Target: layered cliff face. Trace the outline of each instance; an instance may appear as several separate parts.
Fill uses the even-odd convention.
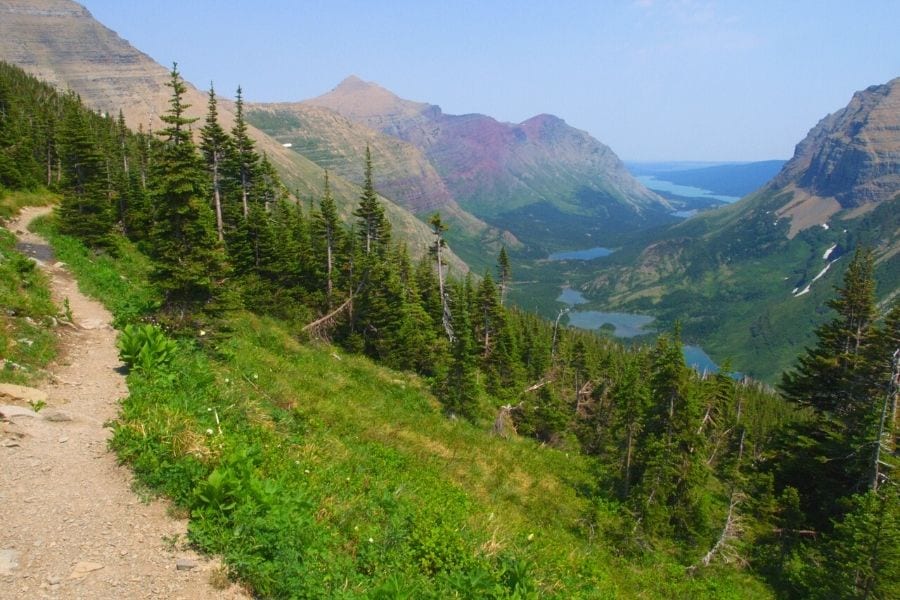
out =
[[[61,89],[70,89],[77,93],[87,105],[97,110],[115,113],[122,111],[129,126],[159,129],[159,115],[166,113],[171,90],[165,85],[169,80],[169,68],[162,66],[94,19],[85,8],[69,0],[0,0],[0,59],[16,65]],[[289,189],[298,191],[303,199],[321,197],[325,171],[313,162],[291,150],[256,128],[250,127],[249,132],[260,152],[266,153],[281,175]],[[422,254],[432,238],[429,227],[397,204],[386,201],[386,211],[399,236],[407,240],[414,255]],[[358,186],[336,175],[331,181],[334,194],[344,216],[349,217],[361,193]],[[188,83],[185,100],[190,106],[186,113],[191,117],[204,118],[207,104],[206,94]],[[225,128],[232,127],[234,115],[227,102],[221,102],[219,112],[220,120]],[[464,263],[451,253],[450,262],[459,270],[466,270]]]
[[[900,190],[900,77],[885,84],[873,86],[856,93],[846,107],[822,119],[797,146],[794,156],[767,188],[773,191],[790,190],[795,192],[792,202],[782,208],[781,214],[794,218],[791,234],[810,226],[824,224],[833,215],[843,211],[843,216],[852,218],[867,213],[884,201],[892,199]]]
[[[503,214],[535,204],[548,204],[565,213],[596,217],[610,215],[609,205],[614,205],[622,230],[638,228],[646,214],[664,214],[671,209],[667,202],[634,180],[612,151],[587,133],[568,126],[563,120],[551,115],[539,115],[520,124],[503,123],[481,114],[447,115],[437,106],[405,100],[375,84],[350,76],[329,93],[304,102],[308,105],[330,109],[353,121],[409,143],[420,149],[432,164],[455,200],[468,211],[497,223],[503,223]]]

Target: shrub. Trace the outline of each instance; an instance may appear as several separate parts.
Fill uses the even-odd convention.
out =
[[[177,343],[166,336],[162,330],[151,324],[138,325],[128,324],[122,331],[118,340],[119,356],[131,369],[147,374],[165,370],[174,358],[177,350]]]

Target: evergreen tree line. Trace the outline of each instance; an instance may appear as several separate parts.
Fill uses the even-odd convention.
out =
[[[305,212],[249,138],[239,88],[234,125],[228,132],[219,124],[216,93],[210,88],[206,118],[200,124],[185,116],[184,85],[176,69],[171,70],[171,102],[159,132],[128,131],[123,120],[86,111],[74,95],[58,94],[12,67],[0,64],[0,184],[10,188],[47,187],[61,192],[60,227],[100,252],[115,252],[118,236],[127,236],[153,260],[153,278],[164,299],[156,317],[181,331],[225,323],[228,311],[243,308],[286,320],[302,337],[327,339],[397,369],[412,370],[428,378],[448,414],[490,428],[498,435],[526,435],[553,446],[593,456],[599,468],[597,498],[614,498],[622,508],[621,536],[632,548],[673,543],[684,559],[696,565],[744,557],[789,596],[885,598],[897,589],[900,548],[896,476],[896,350],[900,345],[896,307],[881,321],[875,308],[871,253],[858,252],[831,307],[838,316],[818,331],[819,341],[783,379],[779,395],[762,385],[732,379],[726,372],[702,377],[685,364],[678,328],[649,347],[626,350],[608,339],[555,324],[503,304],[514,274],[506,250],[500,251],[495,272],[452,278],[444,261],[446,227],[438,214],[431,217],[432,244],[418,261],[396,240],[373,185],[371,156],[367,149],[363,189],[350,225],[341,222],[326,174],[323,196]],[[830,575],[839,563],[853,565],[841,578]]]

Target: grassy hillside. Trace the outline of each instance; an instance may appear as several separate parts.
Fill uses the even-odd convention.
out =
[[[116,425],[113,446],[147,486],[170,496],[191,517],[190,538],[204,550],[222,553],[232,572],[264,597],[484,598],[575,597],[766,598],[771,594],[756,578],[728,567],[715,567],[690,576],[668,547],[634,549],[622,556],[614,548],[628,548],[614,534],[621,519],[621,506],[598,493],[605,476],[590,459],[523,439],[502,439],[488,434],[486,425],[447,419],[421,379],[386,369],[326,345],[303,345],[278,322],[241,313],[233,321],[229,338],[211,340],[198,332],[196,339],[180,341],[171,362],[149,370],[134,369],[128,378],[131,394]],[[61,259],[73,266],[87,291],[103,289],[101,298],[118,314],[145,303],[149,293],[139,275],[146,267],[145,258],[125,247],[116,262],[88,261],[83,249],[69,239],[51,235]]]
[[[53,328],[64,316],[51,300],[49,286],[46,276],[38,269],[36,264],[15,248],[15,236],[5,228],[0,228],[0,308],[0,382],[23,384],[31,383],[40,377],[43,368],[56,356],[57,344]],[[19,192],[7,192],[0,189],[0,222],[14,215],[21,207],[46,204],[50,199],[46,194]]]

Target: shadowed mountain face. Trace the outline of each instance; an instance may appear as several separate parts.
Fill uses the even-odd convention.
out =
[[[519,124],[503,123],[484,115],[446,115],[438,106],[404,100],[375,84],[350,76],[329,93],[302,103],[308,106],[327,108],[357,123],[417,147],[433,166],[444,185],[434,188],[439,197],[445,188],[461,207],[495,225],[509,229],[523,240],[534,239],[530,228],[559,228],[557,241],[573,243],[565,215],[594,218],[608,231],[632,231],[657,220],[672,209],[667,202],[637,182],[610,149],[584,132],[568,126],[563,120],[551,115],[539,115]],[[540,219],[529,212],[530,206],[542,214]]]
[[[160,128],[159,116],[167,111],[170,89],[165,85],[169,80],[169,69],[162,66],[94,19],[86,9],[70,0],[0,0],[0,59],[19,66],[38,77],[63,89],[69,88],[79,94],[85,104],[95,109],[115,113],[121,109],[130,127]],[[250,134],[261,153],[266,153],[290,190],[298,192],[304,200],[321,198],[325,171],[313,162],[287,148],[258,129],[251,127]],[[412,253],[417,256],[423,253],[432,236],[427,225],[396,204],[386,201],[386,211],[398,236],[408,241]],[[348,218],[357,202],[360,192],[359,187],[336,175],[331,181],[334,195],[344,216]],[[188,83],[185,101],[192,106],[186,111],[189,117],[204,118],[207,104],[206,94]],[[220,120],[225,128],[232,127],[234,116],[228,102],[221,102],[219,109]],[[459,270],[466,270],[464,263],[451,253],[450,263]]]

